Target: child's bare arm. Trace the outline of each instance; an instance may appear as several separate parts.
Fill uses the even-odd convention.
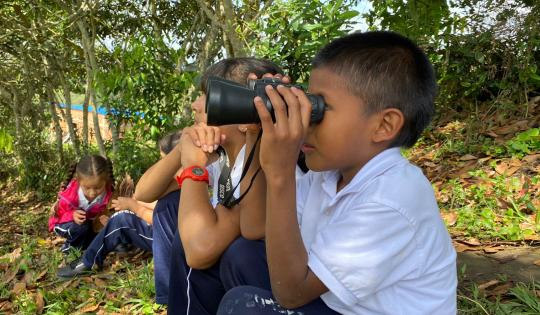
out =
[[[127,209],[132,211],[136,215],[147,223],[152,224],[153,211],[153,207],[148,207],[152,205],[152,203],[145,203],[137,201],[133,198],[125,197],[120,197],[112,201],[113,208],[118,211]]]
[[[197,269],[204,269],[213,265],[232,241],[239,236],[239,212],[236,208],[230,209],[220,206],[213,208],[208,197],[208,183],[187,179],[182,182],[182,192],[180,198],[178,221],[178,226],[188,265]],[[182,147],[182,163],[185,167],[196,166],[204,167],[208,162],[208,153],[197,147],[187,138],[192,130],[184,129],[180,143]]]
[[[266,239],[267,255],[273,294],[281,305],[287,308],[294,308],[307,304],[329,290],[308,267],[308,254],[302,239],[296,213],[296,192],[295,171],[298,154],[310,121],[311,104],[305,95],[301,91],[278,86],[279,95],[275,89],[267,86],[266,91],[273,105],[276,119],[275,125],[271,116],[260,98],[256,98],[255,104],[264,130],[260,150],[261,165],[266,174],[267,182],[266,209]]]
[[[151,202],[160,198],[164,195],[178,188],[174,180],[174,176],[181,167],[181,156],[180,147],[177,145],[172,151],[146,171],[140,179],[135,188],[134,198],[144,202]]]

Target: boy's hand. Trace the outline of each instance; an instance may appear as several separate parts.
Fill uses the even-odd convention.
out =
[[[276,74],[274,75],[270,73],[267,73],[263,75],[262,78],[275,78],[280,80],[284,83],[287,84],[291,83],[291,79],[288,75]],[[255,73],[251,73],[248,75],[248,79],[253,80],[259,79]]]
[[[260,97],[256,97],[254,101],[261,123],[263,130],[260,153],[260,162],[268,180],[282,178],[283,174],[294,173],[298,156],[308,128],[310,123],[311,107],[311,103],[303,91],[294,87],[290,88],[282,86],[278,86],[277,90],[270,86],[266,86],[265,90],[273,106],[275,117],[275,123]]]
[[[123,210],[127,210],[125,209],[132,210],[136,205],[136,200],[132,198],[128,197],[118,197],[118,199],[116,199],[112,200],[111,204],[114,209],[118,211]]]
[[[216,132],[215,127],[211,127],[199,124],[199,125],[186,128],[183,129],[182,135],[179,143],[181,147],[181,163],[183,167],[187,167],[197,165],[202,166],[206,166],[209,160],[209,144],[212,144],[212,152],[214,149]],[[222,134],[218,133],[220,139]]]
[[[99,217],[99,221],[101,224],[101,225],[105,226],[108,222],[110,218],[106,215],[102,215],[100,216]]]
[[[210,153],[214,152],[225,139],[225,135],[222,135],[219,127],[205,125],[207,124],[203,122],[201,122],[195,125],[194,125],[187,130],[188,135],[191,137],[192,141],[196,146],[201,148],[205,152]],[[185,133],[187,129],[183,129],[183,133]]]
[[[86,220],[86,213],[84,210],[78,209],[79,210],[75,210],[75,211],[73,214],[73,218],[75,223],[79,225],[82,225]]]

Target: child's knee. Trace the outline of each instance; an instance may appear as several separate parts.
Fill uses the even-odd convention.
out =
[[[256,268],[257,263],[261,262],[265,263],[261,256],[259,252],[261,248],[264,249],[264,244],[260,244],[259,241],[253,241],[240,237],[233,242],[227,249],[221,257],[221,261],[222,269],[224,268],[238,270],[238,269],[243,270],[246,268]]]
[[[276,303],[270,298],[272,297],[271,292],[252,286],[240,286],[231,289],[225,294],[220,303],[217,315],[229,314],[246,315],[260,314],[257,311]]]
[[[107,224],[107,225],[114,226],[122,226],[128,224],[138,217],[132,212],[128,210],[123,210],[115,213],[111,216]]]

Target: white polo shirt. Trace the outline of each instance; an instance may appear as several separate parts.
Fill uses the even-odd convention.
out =
[[[221,174],[221,168],[218,160],[207,166],[207,169],[209,173],[209,184],[212,188],[212,193],[211,202],[214,208],[215,208],[218,202],[218,180]],[[244,145],[239,152],[233,165],[230,174],[231,178],[231,182],[234,188],[239,182],[242,174],[246,145]],[[240,185],[234,192],[233,195],[235,198],[239,198],[240,194]]]
[[[417,314],[436,315],[456,314],[456,254],[445,226],[441,218],[431,185],[420,169],[407,161],[401,154],[399,148],[392,148],[382,152],[367,163],[343,189],[336,194],[337,183],[340,175],[337,171],[319,172],[309,172],[297,181],[297,208],[302,238],[308,252],[308,266],[330,290],[320,297],[332,309],[343,314],[399,314],[410,315]]]

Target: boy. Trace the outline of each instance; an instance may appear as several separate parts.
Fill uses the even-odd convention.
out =
[[[408,39],[392,32],[368,32],[348,35],[329,43],[315,57],[309,85],[309,92],[323,97],[327,106],[322,123],[310,126],[311,104],[302,90],[281,86],[276,89],[267,86],[266,91],[274,107],[275,125],[260,98],[254,99],[263,130],[260,148],[260,163],[266,177],[266,249],[272,292],[253,287],[240,287],[230,290],[221,302],[218,314],[394,314],[456,314],[456,257],[450,238],[440,217],[431,185],[419,169],[408,162],[400,153],[400,147],[411,147],[434,115],[435,79],[432,67],[424,53]],[[307,165],[311,171],[295,184],[294,177],[296,159],[300,150],[305,153]]]
[[[196,124],[183,130],[185,141],[145,173],[137,185],[135,197],[144,200],[161,199],[154,212],[154,256],[156,288],[160,282],[166,285],[168,291],[155,299],[161,304],[168,304],[168,311],[172,314],[215,314],[218,305],[225,291],[219,272],[221,256],[225,250],[240,234],[241,226],[256,228],[251,234],[264,230],[264,218],[258,215],[265,202],[253,203],[248,192],[240,204],[229,209],[224,207],[218,193],[220,185],[227,191],[238,184],[242,173],[244,161],[248,156],[254,141],[246,138],[246,126],[234,125],[215,127],[206,126],[205,101],[207,77],[216,76],[243,84],[247,84],[248,74],[254,73],[261,77],[264,73],[277,74],[283,71],[275,64],[266,60],[248,57],[224,59],[209,67],[201,77],[200,96],[191,104]],[[193,181],[193,174],[189,168],[196,164],[207,171],[208,179],[201,181]],[[202,156],[205,160],[184,167],[184,160],[193,154]],[[251,179],[256,169],[252,163],[244,179]],[[186,175],[180,195],[176,175],[182,177]],[[256,176],[253,187],[260,186],[264,176]],[[233,193],[234,198],[239,198],[244,189],[243,185]],[[225,153],[217,156],[214,144],[219,144]],[[208,194],[209,181],[213,189],[211,201]],[[198,145],[193,143],[193,139],[198,139]],[[186,172],[177,172],[182,167]],[[243,211],[239,210],[239,205],[243,205]],[[262,277],[256,273],[255,278]],[[266,275],[265,282],[269,281]],[[228,288],[232,286],[224,284]]]

